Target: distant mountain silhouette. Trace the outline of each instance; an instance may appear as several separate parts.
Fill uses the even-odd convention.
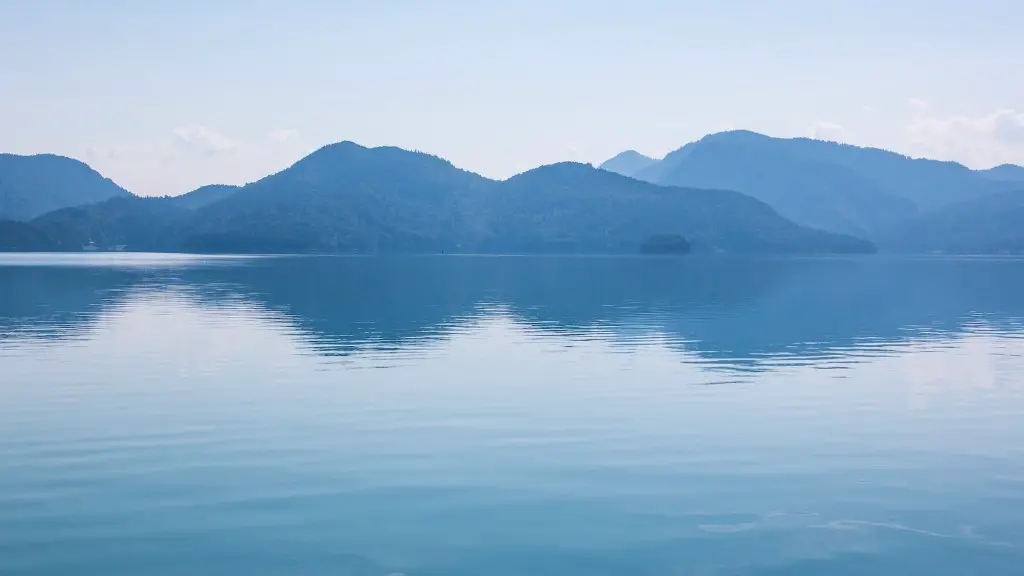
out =
[[[183,238],[184,248],[191,251],[214,252],[433,252],[457,249],[463,236],[474,229],[476,216],[467,210],[494,182],[458,168],[438,157],[391,147],[365,148],[350,141],[324,146],[287,169],[247,186],[224,200],[197,211]]]
[[[844,253],[873,251],[873,246],[864,240],[803,228],[785,219],[764,203],[736,192],[661,187],[581,164],[567,163],[538,168],[501,182],[467,172],[438,157],[391,147],[366,148],[348,141],[323,147],[285,170],[239,189],[196,190],[191,198],[117,198],[89,206],[62,209],[37,218],[31,222],[61,250],[77,250],[91,242],[102,248],[126,244],[130,250],[177,251],[216,253],[427,253],[450,252],[517,253],[637,253],[653,235],[678,235],[698,251],[762,253]]]
[[[1024,183],[1024,167],[1011,164],[1004,164],[985,170],[977,171],[986,177],[994,180],[1016,182]]]
[[[659,161],[632,150],[628,150],[619,154],[603,163],[598,167],[604,170],[627,176],[633,176],[639,172],[655,164]]]
[[[80,161],[65,157],[47,154],[27,156],[0,153],[0,219],[26,221],[48,212],[66,207],[94,203],[114,197],[129,196],[128,192]]]
[[[192,191],[179,196],[171,197],[175,203],[183,207],[191,209],[197,209],[226,198],[241,189],[241,186],[215,184],[203,186]]]
[[[912,202],[888,192],[875,182],[843,166],[796,158],[773,144],[742,133],[734,133],[720,137],[709,137],[669,155],[661,163],[637,174],[641,178],[654,173],[658,175],[656,181],[660,184],[735,190],[757,198],[769,204],[781,214],[799,224],[830,231],[868,237],[895,222],[913,215],[917,209]]]
[[[892,251],[953,253],[958,254],[1024,254],[1024,185],[1020,190],[986,196],[981,198],[954,204],[926,213],[908,222],[879,239],[883,246]]]
[[[652,234],[677,234],[688,240],[697,250],[732,252],[816,253],[825,252],[865,252],[873,250],[869,243],[853,238],[803,228],[778,215],[771,207],[748,196],[731,191],[676,188],[658,186],[581,164],[563,163],[535,169],[507,180],[497,191],[497,198],[487,206],[494,248],[522,252],[577,252],[636,253]]]
[[[804,138],[782,139],[746,131],[734,131],[709,135],[668,155],[662,160],[636,173],[637,178],[660,184],[736,190],[769,203],[784,216],[806,226],[871,238],[887,233],[889,229],[921,212],[1007,190],[1007,185],[956,163],[911,158],[892,152]]]

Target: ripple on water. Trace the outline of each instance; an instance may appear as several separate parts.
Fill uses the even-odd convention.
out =
[[[1024,428],[1023,304],[1015,289],[1024,273],[1017,263],[845,261],[689,261],[665,270],[653,260],[550,259],[233,259],[128,255],[111,259],[0,257],[0,574],[53,574],[458,574],[1015,574],[1024,563]]]

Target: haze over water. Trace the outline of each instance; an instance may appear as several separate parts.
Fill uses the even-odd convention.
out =
[[[1020,574],[1024,556],[1024,259],[788,259],[591,257],[223,258],[129,254],[39,255],[0,255],[0,575],[324,574],[361,576],[683,574]]]

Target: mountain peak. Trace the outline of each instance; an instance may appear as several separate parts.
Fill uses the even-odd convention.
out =
[[[366,147],[351,141],[343,141],[323,146],[296,162],[292,167],[317,167],[338,166],[345,163],[349,163],[365,165],[376,164],[394,166],[396,162],[407,162],[422,163],[452,166],[451,162],[443,158],[427,153],[391,146]]]
[[[592,164],[573,161],[564,161],[538,167],[515,175],[506,180],[509,181],[536,178],[552,178],[575,177],[590,172],[595,172],[599,171]]]
[[[17,165],[28,167],[55,167],[80,171],[84,173],[90,173],[95,174],[101,177],[98,172],[86,163],[82,161],[72,157],[49,153],[44,153],[27,155],[23,155],[8,153],[0,153],[0,166],[5,168]]]
[[[370,149],[352,141],[345,140],[333,143],[327,144],[310,153],[307,157],[319,155],[327,155],[351,153],[356,153],[368,150]]]
[[[632,176],[642,170],[657,163],[659,161],[633,150],[628,150],[618,154],[600,165],[600,169],[628,176]]]
[[[993,185],[960,164],[925,160],[916,160],[894,152],[806,138],[778,138],[746,130],[732,130],[708,135],[669,154],[661,161],[635,175],[639,179],[666,185],[736,190],[767,202],[783,215],[802,225],[835,232],[869,236],[891,225],[894,221],[943,204],[985,194]]]
[[[1013,182],[1024,182],[1024,167],[1017,165],[1005,163],[986,170],[977,171],[987,178],[993,180]]]
[[[719,140],[723,139],[738,140],[773,140],[780,139],[750,130],[744,129],[734,129],[708,134],[700,140]]]
[[[128,192],[83,162],[73,158],[51,154],[24,155],[0,154],[0,219],[28,220],[45,213],[61,208],[92,203],[118,196],[129,196]]]

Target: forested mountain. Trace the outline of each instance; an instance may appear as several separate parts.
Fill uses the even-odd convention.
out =
[[[800,224],[820,229],[868,238],[895,222],[913,215],[916,211],[915,203],[889,192],[876,182],[840,165],[795,158],[783,149],[745,138],[745,134],[737,133],[735,138],[710,138],[671,154],[657,166],[661,176],[655,182],[667,185],[725,189],[738,191],[768,203],[782,215]],[[637,175],[641,177],[651,172],[650,168]]]
[[[870,251],[869,244],[806,230],[786,221],[764,204],[736,193],[668,189],[577,164],[548,165],[499,183],[459,169],[441,158],[391,147],[367,148],[345,142],[322,148],[287,169],[248,186],[224,200],[197,211],[180,233],[181,248],[189,251],[238,252],[623,252],[636,253],[648,236],[665,233],[679,234],[708,250],[774,252]]]
[[[871,244],[860,240],[801,227],[782,217],[765,203],[735,192],[658,186],[581,164],[563,163],[539,168],[509,179],[496,192],[496,197],[487,207],[491,244],[487,249],[533,252],[637,252],[652,236],[672,234],[686,238],[696,250],[730,252],[816,253],[872,251]]]
[[[872,251],[872,244],[853,237],[875,239],[885,250],[972,253],[1015,252],[1024,220],[1015,179],[1023,168],[1007,165],[976,172],[954,163],[913,159],[885,151],[805,139],[779,139],[743,131],[713,134],[657,160],[629,151],[596,168],[585,164],[565,163],[541,167],[500,182],[458,168],[438,157],[391,147],[367,148],[348,141],[325,146],[282,171],[245,186],[211,185],[174,198],[141,198],[132,195],[78,161],[57,156],[0,156],[0,205],[20,216],[1,216],[0,250],[79,250],[91,242],[103,250],[124,244],[131,250],[215,252],[324,252],[328,253],[447,252],[522,253],[526,252],[637,253],[668,239],[695,252],[770,253],[840,253]],[[64,205],[30,219],[45,204]]]
[[[1001,181],[1024,183],[1024,167],[1011,164],[1004,164],[985,170],[978,171],[979,173],[990,179]]]
[[[962,254],[1024,254],[1024,186],[1019,190],[991,195],[976,199],[953,204],[924,214],[891,231],[878,241],[888,250],[907,252],[928,252]]]
[[[62,250],[77,250],[91,242],[102,248],[124,244],[131,250],[218,252],[318,252],[339,253],[424,252],[517,252],[636,253],[657,237],[677,236],[698,251],[761,253],[840,253],[873,251],[870,242],[808,229],[788,221],[764,203],[735,192],[662,187],[581,164],[565,163],[535,169],[502,182],[486,179],[434,156],[390,147],[366,148],[347,141],[320,149],[285,170],[191,208],[184,198],[116,198],[93,205],[62,209],[39,217],[30,223]]]
[[[78,251],[91,242],[104,251],[122,244],[135,251],[163,251],[179,249],[178,241],[180,229],[191,215],[191,211],[176,204],[173,198],[150,198],[130,196],[122,198],[113,198],[96,204],[61,209],[44,215],[29,222],[51,240],[56,251]]]
[[[0,220],[0,252],[25,252],[48,251],[55,249],[55,245],[47,235],[35,226],[23,222],[8,220]]]
[[[0,219],[19,220],[25,221],[56,209],[99,202],[109,198],[128,196],[128,192],[80,161],[65,157],[47,154],[27,156],[0,153]]]
[[[342,142],[321,148],[287,169],[249,185],[229,197],[196,212],[182,236],[183,248],[194,251],[235,252],[267,251],[384,252],[432,252],[457,249],[465,236],[470,235],[478,226],[473,208],[480,195],[496,183],[473,173],[462,170],[437,157],[390,147],[366,148],[350,142]]]
[[[180,206],[191,209],[196,209],[226,198],[242,188],[238,186],[230,185],[213,184],[215,185],[206,185],[179,196],[170,197],[174,202]]]
[[[886,234],[892,227],[921,213],[954,203],[1006,191],[1007,184],[956,163],[911,158],[888,151],[804,138],[774,138],[748,131],[733,131],[710,135],[685,146],[635,174],[637,178],[660,184],[736,190],[767,202],[788,218],[807,226],[871,238]]]

